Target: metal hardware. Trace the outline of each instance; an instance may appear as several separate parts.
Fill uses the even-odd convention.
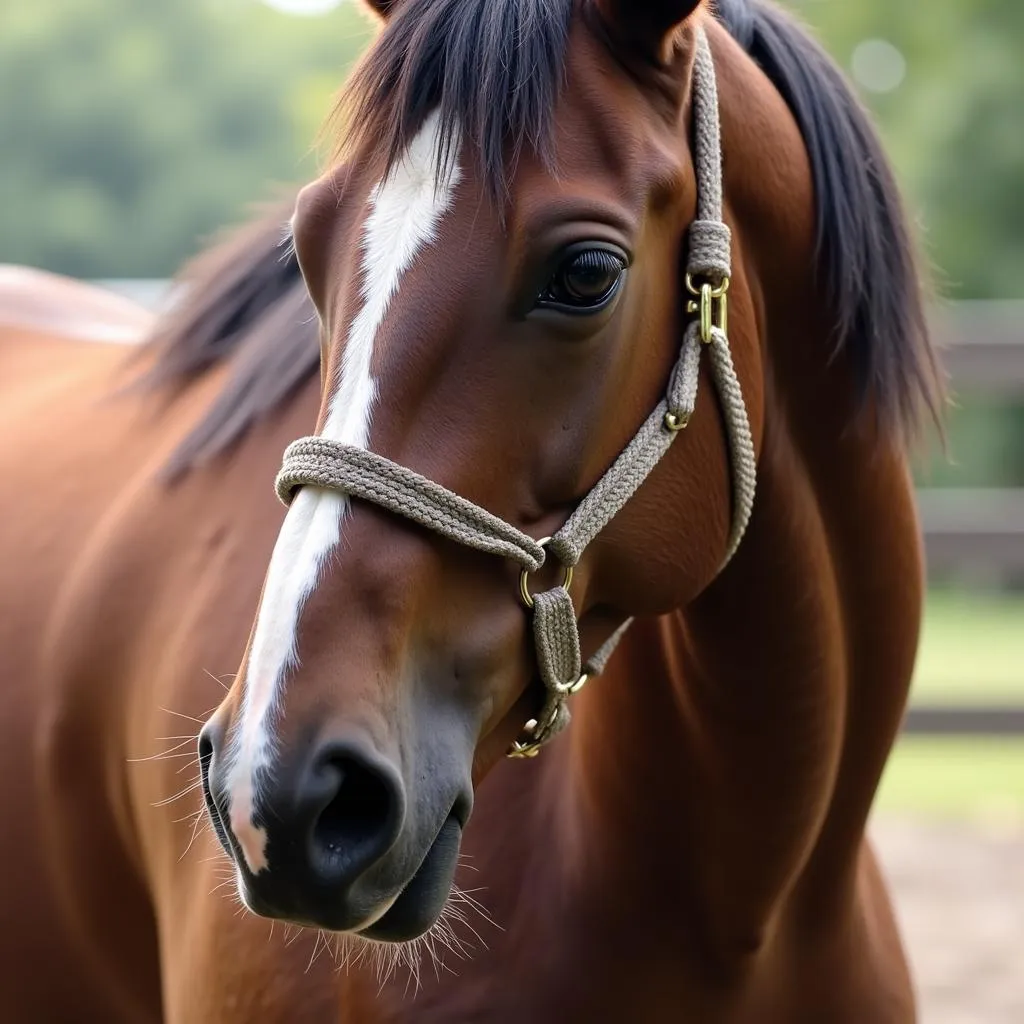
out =
[[[523,569],[520,574],[519,588],[521,601],[526,608],[532,610],[535,602],[529,591],[528,580],[531,573],[529,569]],[[563,566],[563,578],[561,586],[567,590],[571,587],[573,576],[573,566]],[[552,537],[544,537],[537,542],[541,548],[545,549]]]
[[[536,757],[542,748],[544,742],[537,736],[538,728],[537,719],[530,719],[523,728],[520,738],[514,741],[507,754],[508,758],[519,759],[530,759]]]
[[[690,420],[690,414],[686,413],[678,415],[670,411],[664,415],[663,426],[672,433],[676,433],[686,428]]]
[[[717,288],[706,280],[697,286],[692,275],[688,273],[685,278],[685,285],[690,294],[699,297],[699,300],[689,300],[686,309],[688,313],[699,313],[701,338],[703,344],[710,344],[713,336],[713,327],[727,334],[728,314],[727,294],[730,283],[729,276],[723,276]]]
[[[578,693],[585,685],[589,678],[589,674],[584,672],[576,680],[566,684],[561,684],[554,687],[557,693],[567,697]]]
[[[551,709],[550,713],[543,725],[536,719],[531,719],[526,723],[520,736],[512,745],[507,755],[512,758],[525,759],[537,756],[548,738],[549,733],[557,718],[560,704],[555,704]]]
[[[528,759],[537,756],[548,738],[548,734],[557,717],[561,702],[554,705],[547,721],[542,728],[537,719],[531,719],[526,723],[520,736],[512,745],[506,756],[517,759]],[[585,671],[575,680],[567,684],[555,686],[555,691],[565,699],[577,693],[584,687],[590,677]]]

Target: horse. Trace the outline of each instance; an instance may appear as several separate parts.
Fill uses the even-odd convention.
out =
[[[298,194],[283,244],[279,208],[197,261],[183,297],[137,350],[77,338],[98,298],[53,283],[63,328],[0,313],[0,460],[6,479],[0,598],[7,949],[0,997],[9,1019],[197,1022],[752,1021],[911,1022],[914,992],[886,884],[866,834],[872,799],[903,714],[917,643],[923,593],[922,552],[908,465],[914,437],[941,405],[942,381],[924,324],[920,278],[895,183],[869,121],[836,68],[790,15],[754,0],[373,0],[382,29],[345,90],[336,115],[342,142],[327,171]]]
[[[0,265],[0,329],[27,330],[60,337],[109,342],[136,343],[146,336],[153,323],[153,316],[151,312],[109,290],[95,287],[35,268],[13,265]]]

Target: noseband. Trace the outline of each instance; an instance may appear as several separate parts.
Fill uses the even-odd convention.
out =
[[[662,399],[621,454],[553,536],[538,540],[450,490],[371,451],[316,436],[296,440],[287,449],[275,485],[278,496],[287,505],[301,486],[324,488],[369,501],[469,547],[516,561],[521,567],[520,598],[531,612],[538,667],[545,689],[544,705],[509,752],[513,757],[530,757],[569,723],[568,697],[580,690],[590,676],[600,673],[629,624],[629,620],[582,666],[576,613],[569,592],[573,569],[587,546],[633,495],[690,420],[696,402],[701,348],[708,348],[712,375],[724,414],[732,476],[733,515],[724,566],[739,546],[752,510],[755,487],[755,457],[746,410],[728,346],[726,310],[730,271],[730,232],[722,217],[721,144],[716,80],[712,56],[703,29],[697,29],[693,84],[694,158],[697,186],[697,218],[690,226],[686,286],[693,297],[686,309],[699,316],[687,325],[678,359]],[[563,581],[550,590],[532,595],[528,577],[543,565],[549,551],[563,567]]]

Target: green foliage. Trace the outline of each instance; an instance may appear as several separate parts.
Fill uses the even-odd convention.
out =
[[[920,704],[1011,704],[1024,693],[1024,594],[1000,594],[978,590],[966,592],[960,590],[934,588],[928,594],[914,680],[913,698]]]
[[[906,76],[896,89],[886,93],[861,92],[878,123],[907,198],[937,292],[951,298],[1024,298],[1024,4],[1017,0],[867,0],[789,0],[844,68],[851,69],[856,48],[866,40],[881,39],[895,46],[906,59]],[[1024,409],[969,400],[953,411],[949,427],[949,461],[937,451],[920,476],[933,486],[1024,485]]]
[[[1016,825],[1024,814],[1024,742],[1014,738],[940,738],[910,736],[901,738],[887,763],[874,807],[884,814],[909,814],[926,818],[957,820],[977,818],[990,822]]]
[[[317,168],[312,146],[337,89],[373,30],[371,20],[350,0],[323,17],[289,17],[256,0],[8,0],[0,5],[0,261],[29,263],[81,277],[168,276],[216,230],[245,216],[252,203],[312,177]],[[1024,2],[1016,0],[788,0],[848,71],[864,40],[886,40],[906,59],[906,75],[892,92],[862,94],[877,117],[923,239],[939,291],[954,297],[1024,297]],[[956,415],[951,436],[954,463],[938,460],[924,471],[931,483],[1021,482],[1024,467],[1019,414],[970,405]]]
[[[863,0],[791,0],[790,4],[812,25],[840,64],[849,69],[858,43],[877,38],[893,44],[907,59],[906,75],[899,87],[888,93],[862,93],[877,119],[921,233],[939,291],[954,298],[1016,298],[1024,296],[1024,109],[1024,5],[1018,0]]]
[[[243,215],[247,204],[268,195],[268,182],[299,182],[314,173],[310,147],[330,96],[372,31],[368,18],[348,4],[326,19],[288,18],[252,0],[176,0],[164,3],[129,0],[34,0],[0,4],[0,260],[34,264],[81,277],[169,275],[216,228]]]
[[[266,197],[272,184],[302,182],[316,170],[310,148],[336,89],[372,31],[372,24],[351,0],[324,17],[302,18],[279,14],[256,0],[176,0],[165,3],[130,0],[11,0],[0,9],[0,259],[32,263],[83,277],[167,275],[214,229],[243,215],[249,203]],[[847,69],[859,42],[886,39],[901,51],[909,64],[904,81],[889,94],[865,94],[879,120],[924,236],[940,289],[957,296],[1024,296],[1024,203],[1019,196],[1024,174],[1024,5],[1017,0],[815,0],[790,0]]]

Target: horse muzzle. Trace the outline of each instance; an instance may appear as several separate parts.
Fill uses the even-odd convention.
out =
[[[472,798],[457,785],[449,798],[436,790],[445,788],[438,778],[427,781],[435,790],[418,814],[412,814],[401,770],[362,738],[349,736],[324,740],[286,763],[279,762],[253,779],[250,798],[237,801],[237,779],[229,783],[231,768],[220,727],[212,720],[200,733],[199,749],[204,797],[215,832],[236,867],[240,895],[248,908],[259,915],[339,932],[353,932],[382,941],[405,941],[416,937],[432,927],[448,900],[457,864],[462,832]]]

